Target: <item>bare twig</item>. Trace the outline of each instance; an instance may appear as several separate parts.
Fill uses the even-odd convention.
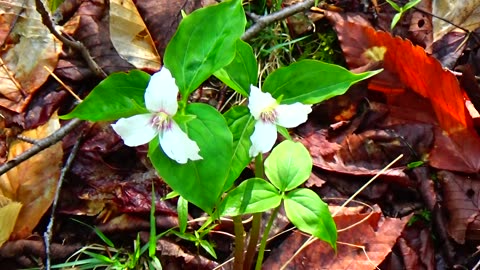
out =
[[[107,75],[101,68],[93,59],[87,49],[81,42],[69,39],[60,34],[55,27],[49,15],[49,14],[41,0],[35,0],[36,6],[37,11],[41,14],[43,24],[49,29],[52,34],[64,44],[80,52],[82,56],[86,62],[88,66],[98,77],[103,78],[107,77]]]
[[[43,139],[36,141],[35,145],[34,145],[29,149],[11,160],[8,161],[4,164],[0,166],[0,175],[1,175],[8,171],[19,164],[24,161],[43,150],[60,141],[65,136],[83,121],[79,119],[74,119],[59,129],[49,136]]]
[[[47,229],[44,234],[45,250],[46,256],[46,260],[45,265],[47,270],[50,270],[51,264],[50,257],[51,259],[50,252],[50,245],[52,234],[54,219],[56,209],[61,188],[66,174],[70,168],[78,150],[81,141],[80,137],[73,147],[67,160],[61,171],[61,173],[57,185],[54,198],[52,204],[51,213],[51,217]],[[82,135],[78,136],[81,137]]]
[[[268,25],[276,21],[284,19],[299,12],[301,12],[310,8],[314,5],[315,0],[305,0],[305,1],[294,4],[274,13],[264,16],[260,17],[253,14],[248,15],[255,19],[255,24],[248,29],[243,35],[241,39],[245,41],[249,40],[259,33],[260,31]]]

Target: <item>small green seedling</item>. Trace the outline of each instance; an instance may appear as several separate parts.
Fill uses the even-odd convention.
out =
[[[421,0],[412,0],[410,1],[402,7],[399,7],[396,3],[391,0],[385,0],[398,12],[393,18],[391,24],[391,29],[393,29],[401,18],[405,12],[412,8],[421,2]]]

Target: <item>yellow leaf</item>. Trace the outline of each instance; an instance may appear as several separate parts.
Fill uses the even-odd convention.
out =
[[[0,247],[8,240],[14,228],[15,223],[18,215],[22,206],[22,204],[18,202],[14,202],[8,198],[1,195],[0,196]]]
[[[34,156],[4,174],[0,176],[0,195],[7,197],[14,201],[19,202],[24,206],[21,210],[14,229],[14,238],[23,238],[28,236],[52,203],[60,173],[60,170],[63,156],[63,152],[61,143],[57,143]],[[23,136],[34,139],[43,139],[57,130],[60,126],[56,113],[47,123],[33,130],[29,130],[22,133]],[[10,143],[8,159],[10,160],[31,148],[31,144],[18,140]]]

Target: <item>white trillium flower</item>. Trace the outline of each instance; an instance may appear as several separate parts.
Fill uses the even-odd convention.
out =
[[[120,135],[126,145],[132,147],[141,145],[150,142],[155,136],[159,136],[160,146],[168,157],[179,163],[184,164],[189,160],[198,160],[203,158],[198,154],[200,150],[196,142],[188,138],[187,134],[183,132],[173,118],[177,111],[178,107],[177,97],[179,90],[170,72],[167,68],[163,67],[160,71],[152,75],[148,85],[144,96],[146,107],[149,113],[136,115],[128,118],[120,118],[112,127],[118,135]]]
[[[261,153],[265,153],[271,150],[277,138],[277,125],[287,128],[292,128],[306,122],[308,115],[312,110],[310,105],[306,105],[298,102],[291,104],[280,104],[272,97],[270,93],[264,93],[257,87],[251,85],[250,90],[249,102],[248,107],[252,115],[256,120],[254,132],[250,138],[252,145],[249,150],[250,157],[254,157]]]

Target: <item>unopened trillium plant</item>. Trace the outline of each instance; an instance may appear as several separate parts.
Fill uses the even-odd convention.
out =
[[[242,228],[236,235],[235,270],[257,258],[256,268],[260,269],[269,230],[279,208],[282,204],[288,218],[298,229],[327,242],[335,249],[337,240],[336,228],[327,206],[316,193],[300,186],[309,178],[312,167],[312,160],[308,151],[301,143],[292,141],[286,128],[293,128],[307,121],[312,105],[346,92],[351,85],[374,75],[381,71],[373,71],[355,74],[341,67],[314,60],[303,60],[274,71],[263,80],[259,80],[256,60],[251,46],[240,39],[245,30],[246,20],[241,0],[230,0],[194,11],[183,19],[167,47],[164,56],[164,66],[153,76],[139,70],[111,74],[104,80],[69,114],[62,116],[63,119],[78,118],[91,121],[117,121],[111,126],[127,146],[133,147],[148,143],[148,157],[161,178],[180,198],[178,202],[180,229],[175,235],[194,242],[215,257],[215,250],[204,238],[222,217],[233,217],[236,228],[243,227],[240,216],[259,213],[273,209],[270,220],[266,226],[257,257],[256,251],[257,238],[250,236],[251,245],[244,258]],[[206,80],[213,74],[234,92],[249,99],[247,104],[233,105],[225,112],[220,112],[209,104],[189,102],[189,96]],[[186,232],[188,212],[188,206],[186,202],[194,204],[211,216],[206,223],[193,234]],[[255,179],[238,179],[255,156]],[[273,148],[277,138],[277,130],[287,139]],[[254,224],[260,224],[260,215],[254,215]],[[252,236],[261,229],[257,226],[252,226]],[[262,155],[269,152],[268,158],[264,161]],[[255,85],[262,84],[262,90]]]

